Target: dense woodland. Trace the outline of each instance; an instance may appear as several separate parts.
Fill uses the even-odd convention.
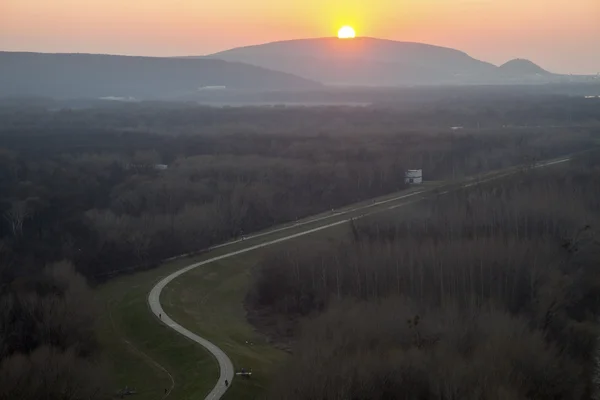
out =
[[[553,97],[527,104],[528,114],[522,114],[524,104],[498,100],[496,109],[486,104],[440,103],[419,109],[326,107],[318,108],[210,108],[187,104],[149,103],[78,109],[49,109],[39,102],[8,101],[0,103],[0,353],[1,359],[0,398],[38,399],[43,392],[51,399],[102,398],[111,382],[104,376],[99,349],[90,330],[96,314],[87,284],[96,284],[115,275],[155,266],[164,258],[199,250],[249,232],[404,188],[404,171],[408,168],[423,168],[427,180],[453,179],[494,169],[585,150],[597,144],[600,133],[600,102],[587,102],[562,112],[576,100]],[[303,300],[285,306],[276,289],[270,301],[262,293],[257,304],[287,318],[330,308],[330,287],[320,289],[307,301],[303,286],[297,286]],[[391,295],[390,289],[372,283],[368,275],[356,281],[348,274],[335,307],[346,307],[347,298],[367,300]],[[440,293],[427,285],[418,286],[420,296],[405,307],[422,307],[421,299],[454,304],[458,308],[469,299],[451,300],[454,291],[445,283]],[[356,252],[347,252],[354,257],[382,246],[380,239],[368,239],[371,227],[356,226]],[[40,373],[55,373],[38,386]],[[484,286],[487,299],[492,297],[491,286]],[[450,126],[465,126],[462,130],[451,131]],[[287,275],[286,267],[273,273]],[[502,257],[493,266],[502,267]]]
[[[100,357],[101,351],[95,339],[94,326],[97,310],[90,289],[82,276],[76,273],[69,263],[63,262],[47,266],[36,274],[16,279],[11,282],[3,281],[0,294],[0,399],[21,399],[25,400],[48,399],[66,400],[85,399],[103,399],[113,393],[110,376]]]
[[[277,380],[271,394],[274,399],[587,399],[595,390],[599,300],[600,218],[600,159],[597,153],[591,153],[566,167],[524,172],[505,180],[438,196],[394,214],[375,216],[355,221],[348,229],[348,238],[336,244],[326,243],[319,249],[294,248],[276,252],[257,267],[255,287],[248,298],[248,308],[260,313],[262,328],[282,341],[294,339],[293,358]]]
[[[67,259],[86,277],[99,279],[135,267],[149,267],[169,256],[195,251],[242,234],[360,200],[402,189],[405,168],[423,168],[427,180],[450,179],[583,150],[598,142],[600,102],[586,102],[576,112],[560,113],[556,110],[578,99],[549,97],[536,108],[539,100],[525,105],[498,100],[497,121],[490,117],[489,105],[467,109],[454,103],[433,105],[419,112],[372,108],[241,108],[217,109],[187,105],[140,104],[78,110],[48,110],[41,107],[10,103],[0,108],[0,210],[0,259],[6,279]],[[451,131],[449,126],[466,125],[464,130]],[[167,170],[155,170],[157,164],[169,165]],[[545,122],[549,127],[536,127]]]

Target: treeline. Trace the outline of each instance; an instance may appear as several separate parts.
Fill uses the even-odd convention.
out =
[[[44,131],[74,129],[90,132],[90,126],[99,129],[123,129],[142,132],[149,130],[166,134],[194,133],[215,134],[249,133],[294,134],[312,135],[318,133],[337,134],[382,132],[401,129],[440,128],[446,131],[452,126],[462,126],[466,128],[493,129],[509,126],[598,126],[600,122],[600,99],[561,95],[522,92],[513,87],[472,88],[465,92],[459,88],[429,88],[432,92],[441,91],[443,95],[426,95],[428,89],[420,88],[406,92],[382,89],[378,96],[363,103],[375,105],[362,107],[346,106],[298,107],[273,106],[221,107],[200,106],[195,102],[144,102],[131,104],[115,102],[85,100],[68,102],[50,101],[42,99],[0,100],[0,117],[4,130],[33,128]],[[598,91],[597,87],[588,86],[583,93],[587,94]],[[354,100],[342,98],[342,102]],[[234,94],[238,98],[244,94]]]
[[[271,398],[282,399],[416,399],[529,399],[534,398],[587,399],[595,392],[599,299],[600,280],[597,268],[600,257],[598,234],[600,219],[600,163],[595,152],[564,169],[532,170],[504,180],[443,195],[402,211],[393,218],[386,214],[356,221],[348,227],[348,237],[335,245],[329,243],[318,249],[292,248],[274,253],[257,267],[255,284],[246,301],[253,321],[280,341],[294,342],[293,357],[272,388]]]

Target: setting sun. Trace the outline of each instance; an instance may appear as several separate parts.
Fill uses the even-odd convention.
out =
[[[356,35],[355,31],[352,27],[348,26],[344,26],[338,30],[338,38],[343,39],[351,39],[356,37]]]

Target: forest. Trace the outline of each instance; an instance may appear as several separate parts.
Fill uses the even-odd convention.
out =
[[[198,250],[249,232],[404,188],[403,174],[407,168],[423,168],[427,180],[446,180],[584,150],[597,143],[600,124],[600,102],[587,102],[575,112],[557,112],[561,105],[574,103],[572,98],[549,98],[540,104],[537,99],[526,105],[499,99],[492,119],[488,104],[466,108],[453,102],[429,107],[418,112],[382,108],[320,107],[314,108],[213,108],[179,104],[140,104],[78,110],[49,110],[40,106],[9,102],[0,108],[0,215],[0,260],[6,280],[56,261],[69,260],[87,278],[100,279],[134,268],[148,268],[167,257]],[[458,124],[465,129],[450,130]]]
[[[269,398],[277,399],[588,399],[598,394],[597,342],[600,281],[598,277],[600,205],[600,159],[597,152],[573,161],[567,168],[530,170],[503,180],[437,196],[394,215],[379,215],[353,221],[346,237],[318,248],[296,247],[275,251],[255,269],[255,284],[246,301],[262,331],[291,346],[292,357],[277,379]]]
[[[59,399],[104,398],[111,378],[101,363],[101,351],[90,329],[98,312],[89,288],[115,276],[157,266],[165,258],[196,251],[250,232],[405,188],[404,173],[407,168],[423,168],[426,181],[451,180],[513,165],[532,165],[536,161],[587,150],[598,144],[600,133],[600,102],[552,96],[532,99],[433,103],[416,110],[390,107],[272,107],[212,108],[193,104],[141,103],[74,109],[53,109],[42,102],[0,101],[0,348],[2,376],[0,398],[38,399],[42,392]],[[331,296],[331,277],[325,279],[324,287],[305,288],[306,281],[289,290],[301,299],[288,299],[262,278],[257,280],[257,295],[250,303],[287,319],[324,312],[314,323],[325,328],[346,312],[378,315],[387,302],[375,303],[371,299],[404,298],[407,314],[426,306],[434,316],[442,302],[462,311],[463,304],[508,306],[505,317],[519,330],[541,311],[531,305],[542,295],[532,289],[529,300],[521,299],[523,282],[506,271],[505,248],[496,242],[496,236],[527,235],[533,227],[529,244],[569,254],[570,245],[556,250],[549,236],[572,220],[571,214],[563,212],[564,221],[527,219],[527,227],[508,225],[521,222],[521,215],[495,220],[497,225],[463,226],[468,220],[426,225],[407,231],[362,220],[353,227],[355,238],[344,262],[360,270],[369,252],[390,256],[377,261],[376,272],[342,275],[335,285],[340,296]],[[410,254],[412,266],[428,264],[420,273],[427,274],[411,278],[410,297],[396,276],[396,291],[392,292],[389,259],[408,257],[395,243],[421,240],[415,235],[424,235],[427,242],[448,247],[433,260]],[[454,266],[453,246],[474,249],[476,243],[466,237],[478,234],[477,240],[489,240],[490,251],[486,251],[489,273],[499,274],[495,282],[457,279],[469,264]],[[513,209],[528,206],[527,196],[545,196],[560,183],[535,178]],[[553,303],[560,318],[550,341],[562,355],[563,322],[576,318],[561,303]],[[569,296],[571,276],[562,263],[549,279]],[[262,266],[276,276],[288,274],[283,262],[273,261]],[[457,297],[458,285],[474,285],[480,283],[482,291]],[[530,257],[524,244],[514,243],[516,259]],[[579,362],[586,348],[571,349],[567,361]],[[586,314],[577,316],[581,329],[590,329]],[[381,379],[371,374],[356,381],[358,385],[374,383],[363,379]],[[338,253],[314,254],[315,260],[328,259]],[[425,313],[414,325],[425,326],[429,320]],[[282,396],[295,390],[290,386],[277,389]],[[438,207],[459,207],[459,199]],[[580,179],[592,182],[593,176],[581,172]],[[539,266],[548,258],[544,252],[536,262]],[[40,375],[54,373],[38,385]],[[487,211],[474,205],[470,213]],[[434,336],[443,325],[426,334]],[[573,199],[571,211],[578,213]]]

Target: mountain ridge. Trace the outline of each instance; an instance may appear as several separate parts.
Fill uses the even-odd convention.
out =
[[[429,84],[467,84],[512,83],[516,80],[522,79],[526,81],[532,78],[526,74],[507,73],[494,64],[476,59],[463,51],[441,46],[414,42],[407,42],[367,37],[361,37],[344,41],[337,38],[321,38],[286,40],[235,48],[212,54],[204,57],[241,62],[290,73],[327,84],[396,85]],[[546,78],[551,78],[553,74],[547,72]],[[545,71],[540,67],[536,65],[539,70]]]

